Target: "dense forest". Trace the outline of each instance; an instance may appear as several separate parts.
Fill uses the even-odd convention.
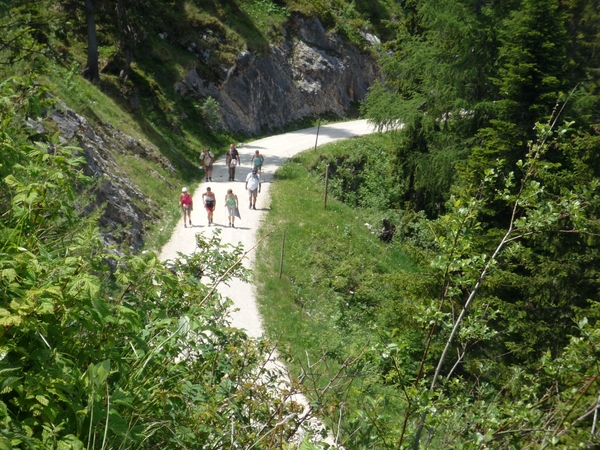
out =
[[[331,262],[325,262],[319,248],[311,246],[313,266],[336,277],[294,278],[298,298],[309,298],[314,285],[322,285],[338,307],[336,320],[330,324],[355,347],[354,354],[338,347],[329,354],[343,363],[348,356],[364,353],[351,372],[364,382],[350,404],[357,408],[344,427],[354,448],[369,448],[369,438],[380,448],[570,448],[598,446],[597,283],[598,232],[599,70],[598,2],[517,1],[513,2],[421,1],[403,2],[403,19],[393,23],[396,38],[383,44],[382,66],[386,75],[385,82],[373,87],[362,109],[367,118],[391,135],[380,142],[366,139],[359,150],[337,150],[302,162],[317,175],[328,165],[334,192],[345,204],[371,211],[371,218],[391,218],[397,230],[392,244],[413,256],[420,269],[416,272],[377,267],[377,258],[365,263],[365,250],[338,249],[342,241],[324,233]],[[308,311],[314,316],[332,309],[320,306]],[[340,263],[353,275],[345,275],[336,269]]]
[[[310,273],[290,262],[288,282],[270,281],[263,291],[273,301],[290,295],[294,301],[280,301],[301,325],[285,324],[299,336],[284,338],[292,359],[303,359],[308,344],[312,361],[324,354],[355,382],[321,401],[346,407],[330,413],[330,423],[348,436],[347,448],[596,448],[598,444],[598,276],[598,196],[600,136],[600,52],[598,2],[525,2],[423,1],[402,2],[402,19],[390,23],[396,37],[382,44],[381,62],[386,81],[372,87],[362,110],[365,116],[387,134],[300,158],[288,167],[280,179],[306,183],[307,176],[322,185],[326,166],[335,197],[354,210],[346,213],[346,225],[329,217],[307,233],[283,214],[272,217],[288,234],[307,235],[290,250],[300,261],[309,260]],[[366,224],[393,223],[395,235],[389,244],[358,244],[365,233],[352,224],[363,217]],[[279,193],[275,209],[304,210],[306,203]],[[411,256],[418,269],[394,260],[394,249]],[[277,324],[283,313],[269,324],[274,336],[287,331]],[[301,165],[312,175],[302,175]],[[307,370],[306,360],[298,370]]]
[[[321,287],[342,346],[325,349],[323,359],[334,372],[323,384],[304,369],[292,385],[313,400],[314,413],[324,416],[346,449],[399,448],[596,448],[600,443],[598,416],[600,405],[599,253],[600,247],[600,3],[596,0],[434,0],[387,2],[234,1],[222,3],[195,1],[0,1],[0,121],[0,285],[3,303],[0,308],[0,448],[315,448],[321,436],[298,442],[292,439],[307,420],[264,364],[272,349],[268,341],[253,341],[228,325],[226,300],[214,295],[213,284],[249,274],[236,264],[244,250],[198,237],[198,253],[165,268],[152,251],[133,254],[104,246],[98,227],[99,208],[91,208],[94,179],[84,175],[82,152],[60,138],[50,125],[42,133],[30,124],[57,106],[57,96],[98,122],[109,121],[102,107],[82,97],[113,99],[111,105],[137,118],[137,126],[182,168],[193,153],[187,143],[226,142],[232,136],[211,129],[210,105],[196,105],[176,97],[169,87],[187,59],[155,37],[158,33],[185,34],[187,28],[212,26],[216,51],[200,70],[213,75],[240,50],[262,51],[281,36],[280,26],[292,13],[319,17],[327,28],[361,45],[361,31],[367,29],[383,38],[379,58],[385,79],[372,87],[360,111],[383,133],[294,161],[282,171],[280,182],[296,179],[301,163],[319,184],[325,166],[329,164],[331,194],[357,216],[385,217],[395,225],[395,235],[380,244],[372,233],[364,237],[373,254],[353,248],[359,242],[351,219],[330,237],[325,226],[311,231],[297,260],[312,273],[282,281],[307,303],[303,289]],[[410,257],[410,270],[383,259],[390,250]],[[194,181],[192,171],[181,170],[174,180]]]

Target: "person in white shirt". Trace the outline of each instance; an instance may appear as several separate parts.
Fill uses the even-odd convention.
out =
[[[261,188],[262,180],[258,173],[258,169],[253,169],[252,172],[247,175],[246,180],[245,186],[249,193],[249,208],[256,210],[256,203],[257,195],[261,192]]]
[[[205,172],[205,181],[212,181],[212,173],[213,169],[214,155],[208,148],[204,148],[199,158],[203,165]]]

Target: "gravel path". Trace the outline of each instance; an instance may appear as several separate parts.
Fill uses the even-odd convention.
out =
[[[285,160],[302,151],[314,148],[316,142],[320,145],[339,140],[371,133],[375,130],[363,120],[320,126],[318,140],[316,127],[261,139],[238,147],[242,164],[236,171],[236,181],[230,182],[224,156],[214,163],[212,182],[202,182],[194,192],[193,199],[195,207],[192,216],[193,227],[183,228],[183,220],[179,221],[170,240],[163,248],[160,255],[161,260],[175,259],[178,252],[185,254],[193,253],[195,249],[195,233],[200,232],[211,233],[218,226],[221,230],[221,239],[223,243],[237,244],[241,242],[245,250],[252,248],[260,237],[257,235],[261,220],[265,217],[270,205],[269,187],[273,180],[275,172]],[[231,312],[232,326],[246,330],[249,336],[258,338],[263,335],[262,320],[258,309],[254,287],[235,278],[228,285],[220,284],[217,289],[222,296],[230,298],[233,302],[233,307]],[[250,158],[257,149],[266,158],[262,168],[263,182],[261,192],[258,197],[255,210],[248,209],[248,197],[245,188],[245,179],[251,169]],[[293,394],[291,400],[304,406],[303,417],[310,417],[295,436],[299,443],[307,431],[316,436],[324,427],[318,418],[309,416],[311,409],[307,400],[301,393]],[[236,228],[228,227],[227,209],[224,205],[225,194],[230,187],[239,198],[241,218],[235,221]],[[207,219],[202,200],[202,195],[208,185],[212,188],[217,201],[213,219],[214,223],[212,227],[208,227]],[[281,386],[286,385],[289,375],[286,368],[278,361],[278,353],[274,351],[267,363],[267,368],[277,370],[279,374]],[[247,267],[252,268],[256,252],[252,251],[247,256],[243,263]],[[330,433],[324,440],[333,447],[337,449],[337,439]]]
[[[230,183],[224,156],[214,163],[213,182],[202,182],[195,191],[193,198],[195,207],[192,216],[193,227],[184,228],[182,219],[177,225],[170,240],[163,248],[160,255],[161,260],[175,259],[178,251],[188,255],[195,250],[195,232],[211,232],[216,227],[221,227],[221,242],[235,244],[241,242],[246,250],[251,248],[259,238],[257,234],[261,220],[265,217],[270,205],[269,188],[275,172],[285,160],[300,152],[315,147],[317,128],[314,127],[261,139],[238,147],[242,164],[236,171],[236,181]],[[232,325],[238,328],[245,329],[250,336],[259,338],[263,333],[262,321],[258,309],[253,286],[236,279],[231,281],[229,287],[223,284],[218,287],[219,293],[233,300]],[[320,126],[317,144],[321,145],[341,139],[349,138],[374,132],[373,127],[363,120]],[[257,149],[266,158],[262,169],[262,190],[257,199],[256,210],[248,210],[248,197],[244,187],[246,176],[250,170],[250,158]],[[223,206],[226,193],[230,187],[238,197],[242,219],[236,219],[236,228],[228,227],[227,209]],[[212,227],[208,227],[207,220],[201,197],[207,186],[210,186],[217,200]],[[252,251],[243,263],[251,269],[255,256]]]

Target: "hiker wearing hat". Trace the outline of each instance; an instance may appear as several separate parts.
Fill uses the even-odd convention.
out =
[[[189,223],[190,227],[192,226],[191,217],[191,212],[193,209],[193,202],[192,197],[188,191],[186,187],[183,187],[180,196],[179,204],[182,208],[183,214],[184,227],[187,227],[186,222],[186,213]]]
[[[204,203],[205,208],[207,212],[208,222],[208,227],[213,223],[213,214],[215,207],[216,203],[215,196],[210,187],[206,187],[206,192],[202,194],[202,199]]]
[[[249,208],[256,210],[256,201],[258,193],[260,193],[261,189],[262,179],[258,173],[258,169],[253,169],[252,172],[247,175],[245,186],[249,193]]]

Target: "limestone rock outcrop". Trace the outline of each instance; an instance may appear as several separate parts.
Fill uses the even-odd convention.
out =
[[[163,157],[155,147],[148,143],[143,143],[125,134],[110,124],[94,127],[82,116],[78,114],[59,101],[58,107],[50,112],[47,119],[53,122],[60,132],[60,138],[63,143],[70,143],[82,148],[87,163],[84,167],[84,173],[96,180],[92,194],[95,200],[95,206],[104,208],[100,221],[101,231],[106,245],[116,244],[129,246],[133,251],[142,248],[144,231],[148,224],[155,219],[151,214],[154,210],[151,199],[147,197],[134,185],[120,168],[114,157],[115,152],[133,154],[153,161],[174,174],[175,169],[167,159]],[[151,176],[162,178],[168,185],[168,181],[157,172]],[[30,123],[35,127],[41,125]]]
[[[378,65],[374,58],[346,42],[339,36],[327,33],[318,19],[309,19],[298,17],[292,21],[287,35],[293,37],[278,45],[271,45],[269,55],[259,56],[247,51],[239,54],[234,65],[227,70],[221,81],[208,81],[201,78],[195,70],[191,70],[183,80],[174,86],[181,95],[194,98],[199,102],[210,95],[219,102],[222,125],[230,131],[254,134],[267,130],[279,129],[287,124],[309,116],[331,113],[344,117],[353,103],[364,99],[368,89],[380,75]]]

